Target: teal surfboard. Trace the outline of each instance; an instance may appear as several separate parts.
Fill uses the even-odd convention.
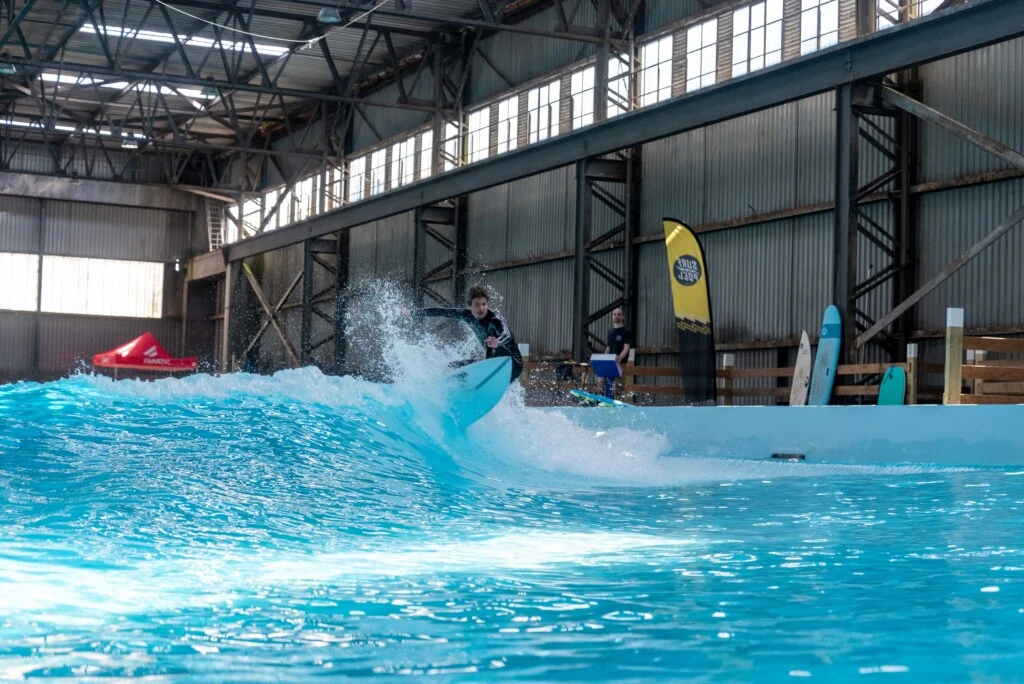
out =
[[[878,405],[903,405],[905,401],[906,383],[906,374],[902,367],[894,366],[889,368],[883,377],[880,387],[878,401]]]
[[[598,395],[575,389],[568,392],[572,395],[583,400],[590,406],[617,407],[630,407],[630,404]]]
[[[500,401],[511,380],[512,365],[510,357],[496,357],[467,365],[451,375],[452,387],[449,396],[449,413],[460,428],[467,428],[490,412]]]
[[[842,337],[842,323],[838,308],[833,305],[829,305],[824,313],[807,402],[811,406],[820,406],[829,404],[834,384],[836,371],[840,356]]]

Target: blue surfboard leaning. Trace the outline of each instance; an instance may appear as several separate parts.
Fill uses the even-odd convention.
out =
[[[906,375],[904,369],[898,366],[893,366],[888,369],[883,377],[879,390],[878,405],[903,405],[905,402],[906,384]]]
[[[833,305],[829,305],[824,313],[808,396],[807,405],[814,406],[829,405],[840,355],[842,338],[842,322],[838,308]]]
[[[499,403],[511,381],[512,365],[510,357],[496,357],[467,365],[451,375],[452,388],[449,394],[449,413],[457,425],[464,429],[481,419]]]
[[[631,405],[621,401],[590,393],[582,390],[574,389],[569,392],[571,395],[583,400],[589,406],[614,407],[631,407]]]

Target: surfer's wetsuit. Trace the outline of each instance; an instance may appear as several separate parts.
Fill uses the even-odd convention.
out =
[[[480,341],[485,344],[486,358],[506,356],[511,358],[512,364],[511,382],[516,382],[523,369],[523,361],[517,344],[511,332],[507,323],[500,313],[489,309],[487,314],[483,318],[478,320],[473,314],[471,310],[466,308],[425,308],[412,311],[416,317],[439,317],[459,320],[465,322],[469,326]],[[485,340],[490,337],[496,337],[499,346],[493,349],[486,347]]]

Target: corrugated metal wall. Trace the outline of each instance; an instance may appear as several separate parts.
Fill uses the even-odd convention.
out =
[[[471,75],[470,84],[470,95],[474,103],[510,88],[505,79],[515,86],[549,74],[569,64],[595,54],[595,44],[506,32],[499,32],[494,36],[481,42],[480,49],[494,67],[478,62]],[[527,19],[519,24],[524,27],[552,31],[556,30],[557,12],[552,8]],[[582,26],[593,26],[596,20],[596,11],[591,3],[583,2],[573,23]]]
[[[646,33],[652,32],[661,27],[686,18],[700,15],[705,13],[717,3],[698,0],[646,0],[642,9],[643,13]]]
[[[835,135],[834,96],[826,94],[669,138],[644,147],[643,166],[642,234],[658,234],[661,230],[660,217],[671,216],[695,226],[733,220],[831,201],[834,194],[834,164]]]
[[[40,201],[29,198],[6,196],[0,196],[0,251],[28,253],[38,253],[39,247]]]
[[[107,205],[46,201],[44,206],[45,224],[45,253],[54,255],[173,262],[175,258],[187,258],[190,254],[190,246],[192,217],[189,213]]]
[[[814,335],[831,296],[834,216],[835,97],[829,93],[646,145],[643,154],[640,236],[648,238],[638,248],[638,344],[645,349],[670,349],[675,343],[660,218],[671,215],[698,227],[721,228],[725,222],[750,222],[740,227],[702,232],[709,270],[718,343],[735,344],[797,338],[803,329]],[[521,342],[529,342],[534,355],[563,353],[571,346],[572,252],[575,220],[575,167],[566,167],[468,197],[468,258],[470,267],[493,267],[469,281],[488,285],[499,295],[494,305],[506,314]],[[1024,148],[1024,39],[920,68],[924,102],[1014,147]],[[943,328],[946,306],[964,306],[968,326],[1024,324],[1024,294],[1019,273],[1024,251],[1024,228],[1018,228],[914,307],[913,326],[929,331]],[[1024,179],[919,195],[919,283],[927,280],[1024,202]],[[408,280],[412,267],[412,221],[409,215],[352,231],[352,280],[385,277]],[[566,42],[502,34],[487,40],[483,49],[508,81],[520,83],[547,75],[588,54],[589,48]],[[1006,168],[1004,164],[934,126],[920,124],[920,182],[949,181],[969,174]],[[689,2],[651,1],[647,8],[648,31],[699,11]],[[493,69],[481,65],[473,75],[472,95],[479,100],[508,87]],[[889,262],[880,249],[861,239],[857,268],[859,278],[866,278]],[[882,173],[889,162],[864,143],[859,163],[862,182]],[[862,304],[875,319],[890,310],[894,293],[889,285],[874,290]],[[780,358],[776,349],[738,352],[737,366],[774,365]],[[865,214],[887,230],[892,228],[892,205],[882,200],[864,208]],[[605,282],[593,276],[591,298],[598,306],[612,292]],[[843,39],[852,37],[851,3],[843,0]],[[561,254],[562,258],[495,269],[495,264]],[[539,14],[526,25],[554,28],[554,11]],[[614,251],[595,257],[619,271],[622,252]],[[428,242],[428,265],[445,256]],[[612,219],[601,209],[594,220],[599,226]],[[872,119],[890,133],[891,120]]]
[[[121,259],[169,263],[189,259],[194,217],[192,213],[100,204],[4,196],[0,196],[0,251],[39,254],[41,234],[44,255]],[[37,378],[33,365],[38,343],[38,377],[42,379],[58,377],[79,368],[83,359],[116,346],[147,331],[152,332],[173,355],[181,352],[182,322],[170,319],[143,319],[41,314],[37,333],[35,313],[5,312],[0,312],[0,379]]]
[[[0,315],[0,347],[3,351],[0,355],[0,380],[13,380],[31,377],[33,368],[35,337],[35,317],[33,313],[14,312],[2,311]]]
[[[956,58],[922,66],[919,74],[923,85],[922,99],[925,103],[969,126],[1018,150],[1024,149],[1024,38],[962,55]],[[923,124],[921,128],[920,181],[931,181],[1005,168],[1006,164],[977,147],[933,125]]]
[[[467,260],[470,266],[490,264],[556,253],[572,249],[574,242],[575,220],[575,167],[566,167],[523,179],[510,184],[489,189],[469,196],[468,211]]]
[[[363,106],[366,119],[357,113],[353,123],[353,149],[357,150],[374,145],[406,131],[412,130],[425,125],[430,121],[430,113],[409,109],[404,109],[375,106]],[[417,82],[412,75],[402,81],[409,97],[430,102],[434,100],[434,90],[430,70],[424,69]],[[393,83],[367,97],[366,101],[395,102],[399,99],[398,85]]]
[[[1022,265],[1024,261],[1024,226],[1018,225],[1002,238],[921,301],[917,308],[917,327],[926,330],[944,329],[947,307],[961,307],[965,309],[965,323],[966,327],[1013,324],[1024,324],[1024,284],[1022,280]],[[921,198],[920,209],[919,274],[922,282],[941,270],[954,258],[991,231],[1024,204],[1024,180],[1016,180],[925,195]]]

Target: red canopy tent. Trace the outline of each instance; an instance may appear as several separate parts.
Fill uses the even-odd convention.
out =
[[[128,369],[161,372],[176,372],[195,371],[198,366],[198,357],[184,358],[173,358],[157,341],[151,333],[147,332],[133,340],[117,348],[94,355],[92,361],[94,367],[115,368],[115,378],[117,369]]]

